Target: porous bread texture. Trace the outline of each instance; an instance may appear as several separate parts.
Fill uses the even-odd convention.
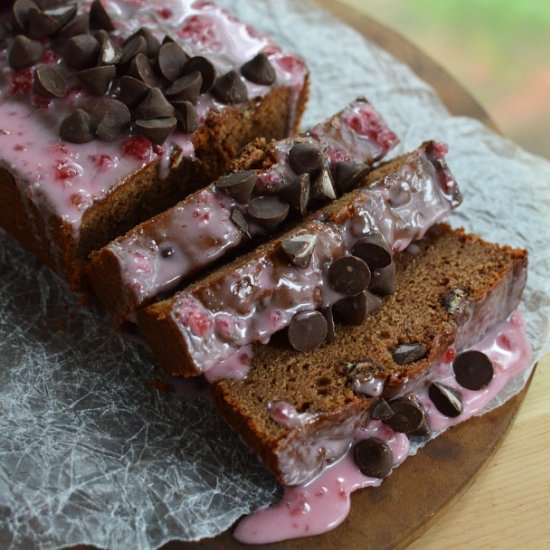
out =
[[[382,307],[358,326],[336,326],[336,340],[310,352],[302,353],[293,350],[281,339],[266,345],[253,345],[248,377],[241,381],[227,380],[212,384],[214,402],[224,418],[254,450],[282,484],[290,485],[303,483],[324,468],[326,454],[323,447],[328,442],[351,440],[354,431],[364,418],[374,399],[352,391],[346,364],[359,362],[372,364],[372,373],[385,380],[384,397],[398,394],[404,382],[425,375],[451,345],[461,349],[474,343],[507,317],[517,306],[525,283],[527,258],[526,251],[488,243],[477,237],[441,224],[435,227],[429,236],[395,257],[397,272],[397,290],[385,299]],[[294,428],[287,428],[271,419],[268,406],[278,402],[289,403],[299,412],[314,415],[307,422]],[[399,365],[392,359],[392,352],[398,344],[424,343],[429,351],[423,359],[406,365]],[[443,296],[456,287],[468,290],[468,298],[461,313],[453,314],[444,306]]]

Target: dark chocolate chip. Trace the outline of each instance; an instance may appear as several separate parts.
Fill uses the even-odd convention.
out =
[[[177,119],[174,117],[167,117],[163,118],[151,119],[145,120],[139,119],[134,122],[137,133],[147,138],[152,142],[156,144],[162,144],[168,137],[168,136],[174,132],[177,126]]]
[[[394,362],[400,365],[406,365],[423,359],[426,355],[428,350],[426,345],[422,343],[412,343],[410,344],[401,344],[396,347],[393,352],[392,355]]]
[[[12,18],[16,31],[22,32],[26,32],[28,23],[29,12],[32,10],[38,11],[40,10],[36,3],[31,0],[17,0],[13,3],[12,10]]]
[[[175,114],[177,119],[180,124],[181,128],[184,133],[192,133],[198,128],[199,122],[199,118],[196,110],[193,104],[189,101],[173,101],[172,104],[175,110]]]
[[[98,65],[106,65],[117,64],[120,60],[122,56],[122,51],[118,45],[112,40],[106,31],[100,30],[96,36],[100,44],[100,49],[98,61]]]
[[[216,70],[210,61],[204,57],[198,55],[193,57],[187,62],[183,68],[183,74],[190,74],[195,71],[201,73],[202,80],[201,89],[201,94],[208,92],[212,87],[216,78]]]
[[[102,29],[108,31],[112,31],[116,29],[109,15],[102,4],[99,0],[94,0],[91,5],[89,13],[89,20],[90,28],[95,30]]]
[[[259,53],[251,60],[241,66],[241,74],[248,80],[257,84],[264,85],[270,85],[274,83],[276,79],[276,73],[272,65],[266,55],[262,53]]]
[[[463,409],[461,395],[457,390],[438,382],[432,382],[429,387],[428,392],[430,399],[434,404],[438,411],[447,417],[454,418],[461,414]]]
[[[239,202],[245,204],[249,200],[257,180],[257,173],[253,170],[243,170],[223,176],[217,180],[216,184],[217,188],[223,191]]]
[[[458,287],[452,289],[445,294],[442,298],[442,302],[444,306],[451,315],[457,315],[462,313],[466,308],[468,304],[469,292],[466,288]]]
[[[310,179],[309,174],[305,173],[297,177],[288,185],[280,190],[280,195],[284,200],[288,202],[291,208],[303,215],[307,212],[310,195]]]
[[[22,35],[18,35],[14,40],[11,49],[10,49],[8,61],[11,68],[17,70],[28,67],[39,61],[44,51],[41,43],[30,39]]]
[[[363,180],[370,171],[370,167],[364,164],[351,162],[342,161],[331,164],[331,171],[337,192],[341,195],[359,186]]]
[[[384,441],[373,437],[359,441],[354,447],[353,454],[355,463],[363,475],[374,478],[383,478],[390,474],[393,464],[393,456],[390,448]]]
[[[116,68],[111,65],[104,65],[106,66],[95,67],[78,72],[77,76],[80,81],[86,88],[89,92],[95,95],[102,96],[108,92],[112,81],[116,75]]]
[[[351,325],[360,325],[365,319],[367,314],[374,313],[382,304],[382,300],[368,291],[364,291],[354,296],[349,296],[340,300],[334,304],[333,309],[341,323]]]
[[[249,229],[249,225],[242,211],[237,208],[233,208],[231,211],[230,217],[233,222],[238,228],[239,230],[247,236],[250,237]]]
[[[77,12],[77,3],[74,1],[62,2],[64,3],[55,4],[43,10],[44,13],[58,21],[61,26],[65,25],[75,17]]]
[[[301,312],[296,314],[291,321],[288,330],[288,336],[289,342],[295,350],[303,352],[315,349],[324,342],[327,334],[327,323],[323,314],[318,311],[309,311],[307,312]]]
[[[132,114],[134,119],[151,119],[167,117],[173,117],[175,113],[174,107],[168,102],[159,88],[151,88],[146,93],[144,98],[135,109]]]
[[[412,434],[422,428],[425,421],[425,414],[423,408],[411,398],[403,397],[391,401],[389,404],[393,412],[393,415],[382,421],[395,431],[401,433]]]
[[[40,64],[35,67],[33,82],[33,92],[46,97],[65,97],[67,90],[67,85],[65,79],[60,71],[57,67],[41,64]]]
[[[165,35],[163,39],[162,44],[163,45],[170,42],[175,42],[175,40],[170,36],[169,35]]]
[[[61,27],[61,25],[58,20],[39,10],[32,9],[28,11],[27,37],[34,39],[41,39],[55,34]]]
[[[317,147],[310,143],[297,143],[289,150],[288,158],[290,166],[296,174],[308,173],[312,176],[314,176],[323,168],[323,156],[321,151]]]
[[[128,75],[139,79],[152,87],[158,87],[159,81],[147,56],[142,53],[138,53],[131,61],[130,66],[128,71]]]
[[[327,275],[329,286],[337,292],[352,296],[361,292],[367,288],[369,284],[371,275],[367,264],[362,260],[354,256],[344,256],[334,261],[329,268]]]
[[[184,67],[189,58],[180,46],[174,42],[170,42],[161,46],[158,55],[158,68],[160,73],[169,81],[174,81],[180,77]]]
[[[317,239],[315,235],[309,234],[301,234],[284,239],[281,244],[281,248],[291,263],[296,266],[301,268],[305,268],[309,266],[311,261],[315,245]]]
[[[90,114],[81,109],[77,109],[62,121],[59,132],[62,139],[69,142],[76,143],[86,143],[92,141],[94,138],[94,134],[92,130],[92,118]]]
[[[123,136],[129,129],[131,119],[130,112],[125,104],[116,99],[106,98],[94,112],[94,117],[97,121],[96,134],[99,139],[106,141],[113,141]]]
[[[316,201],[323,203],[336,199],[336,193],[330,172],[326,169],[323,168],[320,173],[315,179],[311,187],[311,198]]]
[[[261,225],[268,228],[273,228],[283,222],[287,216],[289,211],[289,204],[274,196],[258,196],[251,199],[248,205],[247,210],[248,215],[255,221]]]
[[[371,233],[362,238],[353,246],[352,251],[353,254],[365,261],[371,270],[387,267],[392,261],[391,249],[390,248],[383,237],[380,233]]]
[[[370,410],[370,415],[373,420],[379,420],[383,421],[387,420],[393,416],[394,412],[390,406],[384,398],[379,398]]]
[[[491,381],[494,375],[494,371],[492,363],[488,356],[482,352],[475,350],[470,350],[459,354],[453,361],[453,370],[457,381],[462,387],[476,391],[486,387]]]
[[[118,99],[124,102],[128,107],[132,108],[143,99],[150,88],[150,86],[141,80],[130,76],[125,75],[120,78],[120,91]]]
[[[195,104],[197,101],[199,96],[202,83],[202,76],[198,71],[194,71],[177,79],[166,88],[164,92],[170,101],[189,101]]]
[[[123,65],[131,61],[136,55],[141,54],[147,54],[147,43],[145,38],[140,35],[136,35],[130,40],[129,40],[123,45],[121,59],[120,57],[119,63]]]
[[[236,71],[229,71],[229,72],[217,78],[211,90],[212,96],[223,104],[235,104],[242,103],[248,99],[248,93],[245,85]]]
[[[396,288],[396,272],[395,263],[393,262],[386,267],[373,270],[369,290],[370,291],[383,296],[393,294]]]
[[[326,307],[322,309],[322,313],[325,318],[327,322],[327,331],[326,342],[332,342],[336,339],[335,326],[334,319],[331,307]]]
[[[100,47],[99,43],[96,38],[89,34],[82,34],[80,35],[71,37],[67,41],[64,53],[64,57],[67,64],[70,68],[78,70],[88,68],[95,65],[98,58]]]
[[[125,40],[124,45],[136,36],[141,36],[145,39],[146,43],[146,49],[144,53],[150,58],[156,58],[158,54],[160,48],[160,44],[150,29],[146,27],[141,27],[141,28]]]
[[[426,414],[420,426],[415,430],[406,435],[413,436],[428,436],[431,434],[431,430],[427,420]]]
[[[164,258],[168,258],[173,256],[175,252],[174,248],[170,246],[165,246],[160,248],[160,252],[162,257]]]
[[[86,12],[76,16],[63,26],[59,33],[62,37],[67,38],[87,33],[89,30],[89,14]]]

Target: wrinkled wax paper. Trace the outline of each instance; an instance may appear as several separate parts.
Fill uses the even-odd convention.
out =
[[[153,360],[144,349],[112,332],[109,318],[97,309],[81,307],[58,279],[22,250],[13,240],[0,234],[0,545],[4,549],[50,548],[85,543],[116,549],[155,548],[172,539],[198,539],[224,531],[241,515],[276,500],[280,493],[273,479],[221,421],[206,401],[190,402],[176,395],[151,390],[147,382],[154,374]],[[450,117],[433,91],[402,64],[308,2],[285,0],[242,2],[224,0],[220,3],[272,35],[283,45],[303,55],[311,69],[312,90],[304,127],[327,117],[361,94],[370,99],[402,138],[399,152],[415,148],[424,139],[433,138],[450,143],[449,162],[465,196],[463,206],[453,215],[452,222],[477,232],[486,238],[530,249],[530,275],[522,308],[528,323],[529,337],[538,358],[548,346],[550,244],[550,163],[527,153],[474,120]]]

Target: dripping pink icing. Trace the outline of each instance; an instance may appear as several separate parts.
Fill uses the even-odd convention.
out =
[[[229,379],[234,380],[241,380],[245,379],[249,371],[252,354],[251,346],[245,346],[226,359],[220,362],[211,369],[205,373],[205,378],[210,384],[220,380],[225,380]]]
[[[381,480],[363,476],[354,463],[350,449],[341,460],[325,469],[318,477],[304,486],[286,487],[282,501],[274,506],[260,510],[245,518],[237,526],[233,534],[237,540],[250,544],[261,544],[324,533],[334,528],[344,520],[349,511],[351,492],[360,488],[379,485]],[[532,353],[525,334],[525,322],[517,310],[503,323],[489,334],[477,345],[472,348],[487,354],[494,366],[494,377],[487,387],[477,393],[458,386],[452,374],[453,353],[448,353],[443,362],[434,366],[424,383],[414,393],[426,409],[429,423],[434,433],[434,437],[448,428],[482,412],[484,408],[496,398],[507,384],[517,375],[524,373],[531,365]],[[427,387],[431,381],[438,381],[458,389],[463,397],[463,411],[457,418],[448,418],[439,413],[427,396]],[[376,421],[370,421],[366,428],[359,429],[354,441],[374,436],[387,442],[392,450],[395,467],[404,461],[409,451],[407,438]]]

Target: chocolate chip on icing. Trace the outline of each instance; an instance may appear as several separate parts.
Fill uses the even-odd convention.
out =
[[[320,174],[315,179],[311,187],[311,198],[322,203],[336,199],[336,193],[330,172],[326,169],[322,169]]]
[[[272,65],[266,55],[262,53],[259,53],[251,60],[241,66],[241,74],[248,80],[257,84],[264,85],[270,85],[274,83],[276,79],[276,73]]]
[[[388,266],[373,270],[371,280],[369,287],[369,291],[383,296],[393,294],[396,288],[396,270],[395,263],[391,262]]]
[[[332,263],[328,270],[327,276],[329,286],[337,292],[352,296],[358,294],[367,288],[369,284],[371,275],[367,264],[362,260],[354,256],[343,256]]]
[[[50,7],[43,9],[43,13],[44,13],[58,21],[61,26],[65,25],[75,17],[77,12],[77,5],[76,1],[68,1],[62,3],[54,4]]]
[[[255,221],[261,225],[268,228],[272,228],[284,221],[288,214],[289,210],[289,204],[274,196],[266,195],[264,196],[258,196],[251,199],[248,205],[247,210],[248,215]]]
[[[107,93],[110,87],[112,81],[116,75],[116,68],[112,65],[104,65],[106,66],[95,67],[81,71],[76,74],[79,80],[86,88],[90,93],[101,96]]]
[[[332,307],[329,306],[322,309],[322,313],[325,318],[327,322],[327,329],[326,342],[330,342],[334,341],[336,337],[335,328],[334,318],[333,316]]]
[[[225,192],[231,197],[241,203],[246,204],[249,200],[257,180],[257,173],[253,170],[243,170],[220,177],[216,183],[217,188]]]
[[[307,173],[314,177],[323,168],[323,156],[321,152],[317,147],[310,143],[297,143],[289,150],[288,157],[289,164],[293,171],[297,174]]]
[[[334,183],[339,194],[341,195],[359,186],[362,181],[370,171],[370,167],[366,164],[343,161],[331,164],[331,171]]]
[[[95,65],[99,54],[100,46],[96,38],[89,34],[82,34],[69,38],[67,41],[64,53],[64,57],[65,61],[70,68],[77,70],[87,68]]]
[[[152,87],[158,87],[159,81],[147,56],[142,53],[138,53],[131,61],[128,73],[129,76],[133,76],[141,80]]]
[[[89,14],[86,12],[79,15],[77,15],[63,26],[59,33],[62,37],[67,38],[87,33],[89,30]]]
[[[13,4],[11,12],[12,18],[16,31],[23,32],[27,30],[29,11],[33,10],[36,11],[40,11],[38,5],[31,0],[16,0]]]
[[[382,421],[386,424],[391,427],[394,431],[411,435],[417,435],[425,423],[425,413],[422,407],[412,399],[407,397],[393,399],[389,404],[393,412],[393,415]]]
[[[145,38],[141,35],[137,35],[124,43],[121,56],[119,63],[123,65],[131,61],[136,55],[141,54],[147,54],[147,43]]]
[[[482,352],[475,350],[470,350],[459,354],[453,361],[453,370],[457,381],[462,387],[476,391],[486,387],[491,381],[494,375],[494,371],[492,363],[488,356]]]
[[[303,215],[307,212],[310,195],[310,179],[309,174],[305,173],[299,176],[295,179],[287,186],[280,190],[280,196],[287,201],[292,209]]]
[[[460,287],[456,287],[447,292],[442,298],[442,302],[444,306],[451,315],[457,315],[463,312],[466,308],[468,304],[469,292],[466,288]]]
[[[183,69],[183,74],[187,75],[197,70],[201,75],[202,81],[200,93],[205,93],[209,91],[214,84],[216,77],[216,72],[212,63],[204,57],[200,56],[194,56],[188,60]]]
[[[81,109],[77,109],[62,121],[59,132],[62,139],[69,142],[76,143],[86,143],[92,141],[94,138],[94,134],[92,130],[92,118],[90,114]]]
[[[99,139],[106,141],[113,141],[123,136],[129,129],[131,118],[130,112],[125,104],[118,100],[110,98],[105,98],[98,107],[94,111],[94,117],[97,121],[96,134]]]
[[[144,53],[150,58],[155,58],[158,54],[161,46],[159,42],[155,36],[149,28],[145,27],[141,27],[141,28],[125,40],[124,45],[136,36],[140,36],[144,38],[146,43],[146,50],[142,53]]]
[[[237,208],[233,208],[231,211],[230,217],[233,222],[241,232],[245,234],[246,236],[250,237],[249,229],[249,225],[242,211]]]
[[[285,238],[281,244],[281,248],[293,266],[304,268],[308,267],[311,261],[317,237],[311,234],[304,234]]]
[[[357,466],[363,475],[374,478],[383,478],[390,474],[393,464],[393,456],[390,447],[383,441],[374,437],[362,440],[355,444],[353,451],[354,461]]]
[[[428,351],[426,344],[415,342],[417,343],[401,344],[396,347],[393,352],[392,355],[394,362],[400,365],[404,365],[421,360],[425,357]]]
[[[431,401],[432,401],[439,412],[448,417],[454,418],[461,414],[463,409],[461,396],[459,392],[448,386],[438,382],[434,382],[429,385],[428,393]]]
[[[23,35],[18,35],[14,40],[9,53],[8,61],[11,68],[17,70],[28,67],[40,60],[44,50],[42,45],[39,41],[32,40]]]
[[[245,85],[236,71],[233,70],[217,78],[211,90],[212,95],[219,101],[224,104],[237,104],[242,103],[248,99],[248,93]]]
[[[95,30],[98,29],[102,29],[108,31],[112,31],[116,29],[109,15],[102,4],[99,0],[94,0],[91,5],[89,13],[90,28]]]
[[[135,109],[132,114],[135,119],[151,119],[167,117],[173,117],[175,113],[174,107],[169,103],[159,88],[151,88],[146,93],[144,98]]]
[[[370,410],[370,415],[373,420],[379,420],[383,421],[387,420],[393,416],[394,412],[386,400],[382,398],[379,398]]]
[[[174,248],[171,246],[164,246],[160,248],[160,250],[161,256],[164,258],[168,258],[173,256],[175,252]]]
[[[162,144],[168,137],[168,136],[174,132],[177,126],[177,119],[174,117],[163,117],[165,118],[160,118],[144,120],[140,119],[136,120],[134,124],[137,132],[141,135],[148,138],[152,142],[156,144]]]
[[[115,64],[119,62],[122,56],[122,51],[118,45],[112,40],[107,32],[102,30],[97,33],[96,37],[100,44],[100,49],[98,61],[98,65],[106,65]]]
[[[124,102],[127,106],[131,108],[144,99],[145,95],[151,87],[143,81],[126,75],[121,77],[119,81],[120,87],[120,91],[118,99]]]
[[[288,329],[288,336],[289,342],[294,349],[301,352],[310,351],[316,348],[324,342],[327,334],[327,323],[325,317],[318,311],[298,312],[292,319]]]
[[[340,300],[334,304],[333,309],[341,323],[351,325],[360,325],[365,319],[367,314],[374,313],[382,304],[382,300],[368,291],[364,291],[354,296],[349,296]]]
[[[184,133],[192,133],[198,128],[199,122],[199,118],[196,110],[193,104],[189,101],[172,101],[172,105],[175,110],[175,114],[181,128]]]
[[[67,84],[62,74],[57,67],[42,64],[38,64],[35,69],[32,88],[33,92],[46,97],[65,97],[67,90]]]
[[[170,42],[161,46],[158,55],[158,68],[160,73],[169,81],[174,81],[181,76],[184,67],[189,58],[180,46],[174,42]]]
[[[392,257],[390,248],[383,237],[380,233],[371,233],[360,239],[352,248],[352,254],[360,258],[365,261],[371,270],[386,267],[392,262]]]
[[[34,39],[40,39],[45,38],[54,34],[62,27],[58,20],[41,11],[31,9],[28,13],[27,37]]]
[[[202,76],[198,71],[194,71],[179,78],[170,84],[164,91],[165,95],[172,101],[189,101],[193,103],[197,102],[202,84]]]

